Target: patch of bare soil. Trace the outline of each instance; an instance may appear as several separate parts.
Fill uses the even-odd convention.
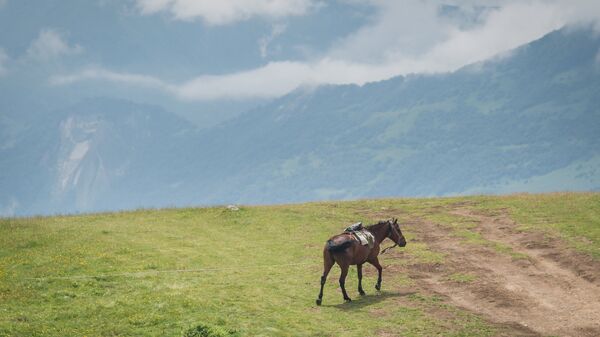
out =
[[[479,224],[473,229],[489,241],[500,243],[522,258],[516,258],[505,252],[494,249],[492,245],[468,244],[452,234],[450,228],[417,218],[406,226],[433,250],[447,254],[444,264],[415,264],[402,267],[402,271],[414,279],[423,292],[438,295],[455,305],[476,313],[499,326],[502,335],[526,336],[547,335],[574,336],[600,336],[600,264],[586,255],[575,252],[556,239],[550,239],[539,233],[521,232],[516,229],[517,225],[505,214],[490,216],[475,213],[467,208],[458,207],[452,213],[471,218]],[[473,275],[471,279],[460,281],[450,275]],[[397,251],[392,254],[404,254]],[[410,250],[410,242],[406,249]]]

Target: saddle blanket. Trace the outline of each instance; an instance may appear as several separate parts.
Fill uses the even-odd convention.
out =
[[[352,233],[363,246],[368,244],[369,248],[373,248],[374,244],[374,237],[369,231],[365,230],[359,230],[361,231],[356,231],[352,232]]]

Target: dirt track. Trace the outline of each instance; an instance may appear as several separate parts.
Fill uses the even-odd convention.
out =
[[[434,251],[446,254],[443,264],[410,264],[397,271],[405,273],[415,280],[420,292],[437,295],[450,303],[481,315],[486,320],[498,326],[501,336],[600,336],[600,263],[584,255],[573,251],[557,240],[550,239],[539,233],[516,231],[516,225],[504,212],[493,216],[478,214],[467,208],[458,206],[449,212],[472,219],[477,225],[471,230],[481,235],[490,244],[477,244],[467,243],[452,233],[452,228],[423,219],[413,219],[406,224],[407,229],[416,234],[416,241],[423,241]],[[467,282],[452,281],[448,276],[456,273],[475,276]],[[505,251],[493,248],[496,243],[501,244]],[[399,259],[406,253],[395,251]]]

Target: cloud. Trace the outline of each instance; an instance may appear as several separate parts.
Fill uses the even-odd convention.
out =
[[[540,3],[511,3],[497,10],[489,12],[484,24],[476,29],[466,30],[450,29],[447,39],[433,47],[422,56],[421,68],[427,68],[436,71],[450,71],[467,64],[487,59],[499,53],[504,52],[541,37],[546,34],[563,26],[569,22],[561,16],[558,8]],[[534,19],[536,24],[531,24]]]
[[[328,59],[324,59],[315,63],[293,62],[289,61],[271,62],[260,68],[223,75],[204,75],[179,84],[169,83],[154,77],[143,75],[117,72],[99,68],[89,68],[73,74],[52,76],[50,80],[50,85],[69,85],[83,81],[96,80],[161,90],[184,100],[196,100],[205,101],[225,99],[268,98],[277,97],[288,93],[300,86],[327,84],[366,83],[365,79],[386,77],[390,70],[384,65],[377,67],[362,64]]]
[[[86,80],[101,80],[123,84],[150,88],[157,89],[169,92],[176,92],[175,88],[167,83],[151,76],[126,73],[121,73],[96,67],[92,67],[70,75],[58,75],[51,77],[50,84],[55,85],[67,85]]]
[[[448,27],[438,18],[438,6],[434,3],[415,0],[407,0],[403,1],[372,1],[376,7],[377,11],[370,23],[360,28],[355,32],[339,40],[328,53],[328,57],[339,58],[352,61],[372,63],[379,63],[401,54],[407,56],[421,54],[434,44],[443,41]]]
[[[264,66],[256,69],[219,76],[202,76],[177,86],[175,92],[180,98],[191,100],[213,100],[227,98],[239,99],[259,97],[264,98],[277,97],[288,93],[300,86],[311,86],[325,84],[363,84],[374,78],[385,78],[390,70],[386,65],[374,66],[325,58],[313,63],[284,61],[280,62],[271,62]]]
[[[201,75],[181,83],[167,83],[149,76],[113,72],[106,70],[86,70],[78,74],[54,78],[53,84],[67,84],[83,80],[98,79],[159,89],[186,100],[242,99],[260,97],[278,97],[304,85],[337,84],[361,84],[412,73],[432,73],[453,71],[465,65],[490,58],[541,37],[547,33],[567,25],[596,23],[600,17],[600,2],[588,1],[561,2],[555,1],[507,1],[485,2],[494,6],[482,11],[465,11],[478,16],[475,24],[466,28],[440,16],[440,4],[434,1],[394,1],[372,0],[378,11],[369,23],[351,34],[340,39],[320,55],[312,60],[271,62],[253,69],[222,75]],[[273,31],[259,45],[263,56],[267,55],[269,42],[284,29],[274,26]],[[155,0],[155,8],[174,2],[167,0]],[[467,1],[461,6],[477,6],[475,1]]]
[[[287,28],[285,24],[274,24],[272,27],[271,33],[259,39],[258,43],[259,45],[259,50],[262,58],[266,58],[268,55],[268,48],[271,42],[280,35],[285,32],[286,28]]]
[[[139,8],[142,14],[152,14],[163,11],[169,11],[176,19],[185,20],[191,20],[199,18],[210,25],[223,25],[232,23],[238,21],[246,20],[253,17],[278,18],[289,16],[295,16],[304,14],[317,5],[311,0],[220,0],[216,1],[212,0],[136,0]]]
[[[502,6],[481,12],[480,23],[468,29],[463,29],[439,16],[439,5],[433,2],[411,1],[396,2],[392,1],[379,1],[379,13],[373,24],[362,28],[339,42],[330,52],[330,56],[345,60],[377,65],[384,63],[391,72],[396,75],[411,73],[452,71],[467,64],[483,60],[538,38],[551,31],[561,27],[568,21],[560,16],[559,9],[544,2],[508,3]]]
[[[273,62],[264,67],[244,72],[236,73],[224,76],[201,76],[180,84],[172,84],[151,76],[127,73],[117,72],[95,67],[86,69],[69,75],[57,75],[50,78],[50,84],[58,86],[69,85],[79,82],[92,80],[109,82],[126,85],[156,89],[166,92],[185,100],[211,100],[229,98],[275,97],[287,93],[298,86],[311,80],[309,74],[313,70],[308,66],[299,62]],[[290,82],[290,78],[296,79]]]
[[[287,93],[308,80],[306,74],[311,70],[307,65],[299,62],[272,62],[263,67],[251,70],[220,76],[201,76],[185,83],[178,87],[177,95],[185,99],[211,100],[225,98],[275,97]]]
[[[73,45],[69,45],[61,35],[60,33],[52,29],[47,28],[41,30],[37,38],[32,42],[27,50],[27,56],[34,59],[47,60],[65,55],[70,55],[82,53],[83,48],[77,44]]]
[[[0,76],[1,76],[5,75],[8,71],[6,64],[9,60],[9,58],[8,56],[3,49],[4,48],[0,48]]]

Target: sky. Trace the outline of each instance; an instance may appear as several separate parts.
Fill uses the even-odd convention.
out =
[[[0,0],[0,86],[21,82],[22,88],[34,82],[50,96],[60,92],[75,96],[98,92],[108,95],[119,92],[139,93],[137,98],[150,96],[174,104],[202,104],[211,108],[240,102],[270,99],[284,95],[299,87],[327,84],[362,84],[407,74],[446,72],[499,55],[506,56],[508,51],[564,26],[590,25],[599,28],[600,0],[567,1],[539,0],[504,1],[370,0],[344,0],[332,1],[310,0],[112,0],[62,1]]]

